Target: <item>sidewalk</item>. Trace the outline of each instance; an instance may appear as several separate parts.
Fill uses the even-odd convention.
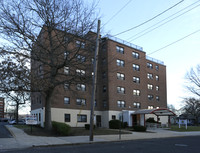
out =
[[[23,132],[23,130],[16,128],[11,125],[6,125],[7,129],[12,133],[13,137],[14,138],[0,138],[0,153],[2,150],[19,149],[28,148],[36,146],[45,146],[62,145],[83,144],[89,143],[106,142],[118,141],[133,140],[142,139],[163,138],[171,137],[190,136],[195,136],[200,135],[200,131],[198,132],[176,132],[163,129],[147,130],[150,132],[141,133],[143,132],[132,132],[132,134],[125,134],[121,135],[121,140],[119,139],[119,135],[102,135],[94,136],[94,141],[92,142],[89,141],[89,136],[79,136],[59,137],[54,137],[34,136],[30,136]]]

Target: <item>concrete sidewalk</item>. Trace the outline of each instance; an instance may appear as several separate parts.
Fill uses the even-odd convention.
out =
[[[163,129],[161,129],[147,130],[150,132],[141,133],[143,132],[132,132],[132,134],[125,134],[121,135],[121,139],[119,139],[119,135],[102,135],[94,136],[94,141],[92,142],[89,141],[89,136],[78,136],[58,137],[54,137],[34,136],[30,136],[23,132],[23,130],[16,128],[11,125],[6,125],[7,129],[12,133],[13,137],[14,138],[0,138],[0,153],[2,150],[19,149],[28,148],[36,146],[47,146],[62,145],[83,144],[87,143],[108,142],[118,141],[133,140],[142,139],[163,138],[171,137],[190,136],[195,136],[200,135],[200,131],[198,132],[176,132]]]

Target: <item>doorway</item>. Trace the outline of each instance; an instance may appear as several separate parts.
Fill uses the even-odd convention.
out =
[[[96,118],[96,123],[97,127],[101,127],[101,115],[97,115]]]

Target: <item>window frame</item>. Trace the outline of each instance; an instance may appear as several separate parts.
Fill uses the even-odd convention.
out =
[[[123,60],[117,59],[116,62],[117,66],[124,67],[125,65],[125,61]]]
[[[68,105],[69,103],[70,105],[70,97],[65,96],[64,99],[64,104]],[[65,100],[68,99],[67,101]],[[66,102],[67,102],[67,103],[66,104]]]
[[[138,59],[139,59],[139,53],[138,53],[134,51],[132,51],[132,54],[133,58]]]
[[[140,96],[141,95],[141,91],[138,89],[134,89],[133,91],[133,95],[136,96]]]
[[[117,45],[116,48],[116,52],[123,54],[124,54],[124,48]]]
[[[140,71],[140,65],[136,64],[133,64],[132,67],[133,67],[133,71]]]
[[[117,86],[117,93],[124,94],[125,94],[125,87]]]
[[[71,114],[64,114],[64,122],[71,122]],[[69,117],[66,117],[67,116]]]
[[[124,100],[117,100],[117,106],[120,108],[125,108],[126,104]]]
[[[87,115],[83,114],[77,114],[77,122],[87,122]]]

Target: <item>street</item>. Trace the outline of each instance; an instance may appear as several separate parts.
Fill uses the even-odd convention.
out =
[[[130,141],[117,142],[105,143],[88,144],[76,145],[62,146],[50,147],[44,147],[30,148],[22,150],[2,151],[0,151],[0,152],[13,153],[191,153],[199,153],[200,151],[200,136],[194,136],[192,137],[179,137],[175,138],[155,139],[138,140]]]
[[[1,122],[0,123],[0,138],[11,138],[12,137],[10,133],[4,126],[5,125],[9,123]]]

